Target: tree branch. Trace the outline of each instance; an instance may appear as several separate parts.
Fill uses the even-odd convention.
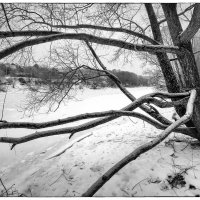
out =
[[[0,177],[0,181],[6,193],[7,198],[9,196],[8,191],[3,182],[1,178]]]
[[[35,129],[39,129],[52,127],[56,126],[70,123],[75,122],[81,120],[93,118],[109,116],[110,115],[115,115],[123,116],[121,115],[131,116],[131,114],[130,113],[126,113],[120,112],[116,110],[109,110],[111,111],[99,112],[87,113],[74,116],[66,118],[55,120],[50,121],[46,122],[37,123],[31,122],[1,122],[2,120],[0,122],[0,129],[15,128],[20,128]],[[172,107],[175,105],[185,104],[187,102],[188,98],[188,97],[182,99],[177,101],[172,102],[166,101],[161,101],[152,97],[150,97],[152,95],[148,95],[149,97],[141,98],[140,102],[139,100],[137,106],[139,106],[144,103],[151,103],[161,108],[167,108]],[[135,103],[134,101],[133,104]]]
[[[16,37],[29,36],[45,36],[57,34],[62,34],[62,32],[54,31],[31,31],[27,30],[29,31],[11,31],[13,32],[7,31],[0,31],[0,38]]]
[[[64,33],[62,34],[56,34],[48,36],[46,36],[34,39],[30,39],[16,44],[12,46],[1,51],[0,52],[0,59],[1,59],[16,52],[17,51],[26,47],[44,43],[58,40],[62,39],[66,39],[86,41],[91,41],[89,42],[105,45],[123,48],[125,49],[137,51],[146,51],[151,53],[160,52],[176,53],[179,52],[179,47],[174,46],[154,45],[147,45],[141,44],[143,45],[129,43],[114,39],[103,38],[95,36],[89,34],[79,33],[81,34],[71,33]]]
[[[96,53],[92,47],[87,40],[86,43],[87,45],[94,57],[97,61],[101,67],[105,72],[111,80],[113,80],[118,87],[131,101],[135,101],[136,98],[124,87],[118,79],[116,79],[114,75],[111,74],[113,73],[108,72],[106,68],[99,58]],[[164,124],[171,124],[171,122],[162,116],[158,111],[156,113],[155,111],[156,109],[151,106],[151,107],[149,106],[141,105],[140,108],[154,118]]]
[[[196,4],[192,4],[192,5],[188,7],[177,15],[180,16],[184,14],[188,11],[192,9],[195,5]],[[159,21],[158,23],[160,24],[167,21],[166,18],[164,19]]]
[[[5,4],[1,3],[1,6],[3,10],[5,18],[6,18],[6,20],[8,27],[12,33],[12,30],[10,26],[8,18],[5,10],[4,5]]]
[[[167,126],[160,123],[142,114],[134,112],[125,111],[121,111],[111,110],[111,111],[95,113],[92,113],[95,115],[89,115],[92,117],[101,117],[110,116],[107,118],[102,119],[104,120],[95,120],[91,122],[85,123],[85,124],[72,127],[69,127],[56,129],[44,131],[39,131],[26,136],[21,137],[17,138],[9,137],[0,137],[0,142],[3,143],[11,143],[15,145],[27,142],[36,139],[55,135],[68,134],[72,134],[92,128],[110,121],[110,118],[116,118],[120,116],[127,116],[136,117],[145,121],[159,129],[165,129]],[[174,131],[181,133],[184,132],[188,130],[193,130],[193,128],[189,129],[184,127],[180,128],[178,128]]]
[[[90,29],[99,30],[115,32],[120,32],[125,33],[138,37],[151,43],[152,44],[160,44],[154,40],[146,35],[145,34],[141,34],[137,32],[127,29],[121,28],[107,27],[95,25],[85,24],[69,25],[53,25],[49,23],[45,22],[34,22],[37,23],[47,25],[53,28],[74,29]]]
[[[132,103],[119,111],[112,111],[102,112],[90,114],[86,114],[85,116],[95,117],[110,116],[105,118],[101,119],[94,120],[74,127],[70,127],[51,130],[36,132],[26,136],[18,138],[6,137],[2,137],[0,138],[0,142],[5,143],[13,143],[14,145],[30,141],[38,138],[62,134],[68,134],[66,133],[73,135],[74,133],[82,131],[87,129],[92,128],[110,121],[115,119],[120,116],[130,116],[137,117],[146,121],[151,124],[156,126],[157,128],[160,127],[161,129],[166,128],[166,126],[144,115],[138,113],[132,112],[125,112],[132,110],[136,108],[146,101],[146,97],[147,95],[144,96],[136,100]],[[185,128],[180,128],[182,129],[177,129],[178,132],[187,132],[187,134],[193,136],[193,128],[189,129]],[[68,120],[74,120],[73,116],[72,118],[68,118]],[[81,116],[82,115],[78,116],[81,118],[82,117],[83,119],[83,115]],[[156,95],[156,93],[152,93],[152,95]],[[189,94],[187,93],[183,93],[183,95]]]
[[[186,114],[172,124],[168,127],[155,139],[143,145],[142,145],[136,149],[135,150],[120,161],[111,168],[92,185],[82,196],[89,197],[94,195],[107,181],[121,169],[129,163],[134,160],[142,154],[146,152],[154,147],[160,143],[175,129],[182,124],[186,122],[191,119],[193,112],[194,103],[196,96],[196,90],[192,90],[191,93],[189,101],[188,101]]]
[[[186,43],[190,41],[199,29],[200,27],[200,4],[198,3],[196,3],[194,7],[194,9],[192,17],[190,22],[188,26],[184,32],[180,35],[180,42],[182,43]]]
[[[1,122],[3,121],[4,111],[6,100],[7,95],[8,91],[8,87],[7,86],[6,92],[4,97],[2,110],[1,117],[0,123]]]

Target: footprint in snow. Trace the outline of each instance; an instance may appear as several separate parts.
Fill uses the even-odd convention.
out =
[[[102,170],[104,168],[102,166],[98,165],[97,166],[93,166],[89,169],[94,172],[98,172]]]

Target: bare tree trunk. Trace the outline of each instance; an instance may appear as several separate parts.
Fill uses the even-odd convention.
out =
[[[164,76],[167,88],[167,90],[171,93],[176,93],[181,92],[181,89],[180,84],[177,78],[169,59],[167,55],[167,53],[159,52],[161,53],[156,53],[157,58],[160,66],[162,70],[163,76]],[[161,32],[159,26],[152,4],[148,3],[145,4],[145,5],[150,22],[154,39],[156,41],[162,44],[163,44],[163,41]],[[184,106],[183,105],[179,105],[175,107],[175,108],[177,112],[180,116],[183,116],[186,110]],[[195,125],[190,121],[186,123],[188,127],[192,127]]]
[[[178,78],[180,86],[181,86],[185,85],[183,77],[182,69],[181,71],[180,65],[177,60],[175,60],[174,61],[174,65],[176,72],[176,74]],[[173,53],[173,58],[175,59],[176,57]]]
[[[180,92],[180,89],[178,81],[174,72],[171,64],[166,53],[156,53],[157,58],[164,76],[166,83],[167,88],[170,93],[175,93]],[[150,22],[154,39],[156,41],[160,43],[161,44],[163,44],[163,41],[159,26],[152,4],[148,3],[145,4],[145,5]]]
[[[199,92],[200,79],[197,67],[193,53],[192,48],[191,42],[186,41],[186,42],[180,40],[180,33],[183,31],[177,14],[176,8],[176,4],[162,4],[162,6],[168,25],[171,37],[174,44],[175,45],[180,47],[180,53],[177,53],[177,57],[183,72],[183,77],[185,84],[185,86],[182,85],[182,90],[186,91],[192,88],[196,88],[197,90],[197,100],[195,104],[194,113],[192,120],[198,132],[197,138],[200,138],[200,90]]]

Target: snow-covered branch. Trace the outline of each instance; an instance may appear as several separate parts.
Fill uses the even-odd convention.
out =
[[[173,46],[155,45],[135,44],[130,43],[119,40],[100,37],[98,37],[93,35],[81,33],[64,33],[60,34],[55,34],[47,36],[39,37],[40,38],[31,39],[21,42],[18,43],[1,51],[0,52],[0,59],[2,59],[9,55],[13,54],[21,49],[31,46],[54,41],[64,39],[76,40],[85,41],[89,41],[93,43],[110,46],[118,47],[130,50],[139,51],[144,51],[152,53],[159,52],[175,53],[179,52],[179,47]]]
[[[193,112],[194,104],[196,97],[196,90],[192,90],[191,93],[187,106],[187,109],[185,115],[180,118],[180,119],[176,121],[168,127],[155,139],[149,142],[142,145],[136,149],[124,158],[117,163],[105,173],[81,196],[89,197],[87,196],[93,196],[107,181],[121,169],[126,165],[132,161],[136,159],[142,154],[146,152],[154,147],[160,143],[173,131],[182,124],[187,122],[187,121],[191,119]]]
[[[0,31],[0,38],[18,37],[31,36],[46,36],[56,34],[62,34],[62,32],[56,31],[47,31],[43,30],[45,31],[40,30],[36,31],[38,30],[29,30],[27,31],[11,31],[13,32],[9,31]]]
[[[146,35],[144,34],[138,33],[138,32],[123,28],[100,26],[88,24],[84,24],[70,25],[53,25],[49,23],[45,22],[36,22],[36,21],[33,23],[37,24],[41,24],[49,26],[53,28],[64,29],[87,29],[100,30],[112,32],[117,32],[126,33],[130,35],[132,35],[147,41],[151,43],[152,44],[160,44],[154,40]]]
[[[14,123],[3,123],[2,121],[2,126],[9,128],[17,127],[18,128],[23,128],[27,127],[32,128],[40,128],[49,127],[66,123],[77,121],[82,119],[102,117],[106,118],[94,120],[77,126],[71,127],[61,128],[50,130],[41,131],[37,131],[29,135],[18,138],[6,137],[2,137],[0,138],[0,142],[5,143],[11,143],[15,145],[26,142],[43,137],[54,136],[52,135],[69,134],[74,135],[75,133],[89,129],[105,123],[115,119],[118,117],[123,116],[129,116],[136,117],[145,121],[155,126],[160,129],[163,129],[167,127],[167,126],[148,117],[142,114],[141,114],[134,112],[126,112],[132,110],[138,107],[147,101],[151,101],[153,99],[151,98],[146,98],[151,96],[147,95],[144,96],[139,98],[129,105],[119,111],[115,110],[108,111],[104,112],[88,113],[60,120],[50,121],[52,122],[40,123],[28,123],[24,122]],[[175,131],[183,133],[187,132],[187,134],[193,136],[193,128],[190,129],[186,128],[180,128]],[[161,96],[162,93],[153,93],[149,95],[151,95],[155,97],[158,96],[156,95]],[[163,93],[164,97],[165,96],[171,97],[169,96],[175,97],[175,94],[169,95],[171,94]],[[188,96],[188,92],[181,94],[183,96]],[[167,102],[167,106],[172,105],[170,101],[169,104]],[[153,103],[157,102],[156,103],[160,100],[157,100]],[[178,103],[182,103],[180,100]],[[176,94],[179,96],[180,96],[180,94]],[[109,117],[104,117],[107,116]]]
[[[109,110],[111,111],[99,112],[87,113],[74,116],[66,118],[54,120],[46,122],[35,123],[33,122],[0,122],[0,129],[13,128],[18,128],[35,129],[39,129],[57,126],[74,122],[81,120],[93,118],[109,116],[109,115],[114,116],[131,116],[138,117],[133,115],[132,114],[132,113],[115,110]],[[172,102],[166,101],[161,101],[150,96],[155,94],[154,93],[140,99],[137,104],[134,102],[132,103],[132,107],[134,104],[139,107],[139,106],[144,103],[151,103],[161,108],[167,108],[172,107],[175,105],[185,104],[187,102],[188,98],[188,97],[182,99],[177,101]]]
[[[98,56],[95,51],[89,43],[87,40],[86,43],[92,54],[99,64],[102,69],[103,69],[110,79],[114,81],[114,82],[117,86],[122,92],[126,96],[132,101],[135,101],[136,98],[125,88],[119,80],[118,80],[109,72],[108,71],[105,66],[102,62]],[[147,105],[141,105],[140,107],[143,111],[147,113],[152,117],[164,124],[168,125],[172,123],[171,122],[159,113],[153,106]]]

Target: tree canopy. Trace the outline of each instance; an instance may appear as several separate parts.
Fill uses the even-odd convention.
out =
[[[48,43],[48,53],[43,61],[50,66],[64,71],[65,75],[57,85],[49,85],[48,90],[43,89],[42,95],[34,95],[32,106],[37,106],[43,102],[47,102],[52,98],[58,100],[58,106],[78,82],[87,82],[91,78],[97,78],[105,76],[112,80],[132,103],[119,110],[111,110],[103,112],[87,113],[62,119],[42,123],[22,122],[8,122],[1,119],[0,129],[13,128],[41,129],[69,123],[84,119],[99,118],[77,126],[68,127],[49,130],[40,130],[19,138],[11,137],[0,137],[0,142],[13,144],[11,149],[20,144],[43,137],[62,134],[70,134],[70,138],[78,132],[92,128],[110,121],[122,116],[130,116],[139,118],[164,131],[153,140],[139,147],[130,154],[116,164],[94,183],[83,196],[91,196],[117,172],[124,166],[161,142],[173,131],[187,135],[200,140],[200,109],[199,92],[200,78],[191,42],[200,27],[200,4],[196,3],[188,4],[167,3],[157,4],[146,3],[142,4],[113,3],[103,4],[88,3],[84,4],[46,3],[29,4],[21,3],[1,4],[0,21],[0,38],[1,42],[0,55],[0,60],[13,59],[23,62],[34,62],[35,46]],[[131,80],[122,80],[127,72],[116,73],[107,69],[107,63],[113,63],[121,59],[132,64],[134,69],[134,57],[139,55],[142,60],[159,66],[164,78],[168,92],[158,92],[146,95],[137,99],[125,87],[126,82],[137,80],[132,73]],[[166,118],[157,110],[155,106],[163,108],[174,107],[181,118],[174,122]],[[98,72],[98,77],[86,77],[82,72],[86,70]],[[149,116],[132,111],[137,107],[141,108]]]

